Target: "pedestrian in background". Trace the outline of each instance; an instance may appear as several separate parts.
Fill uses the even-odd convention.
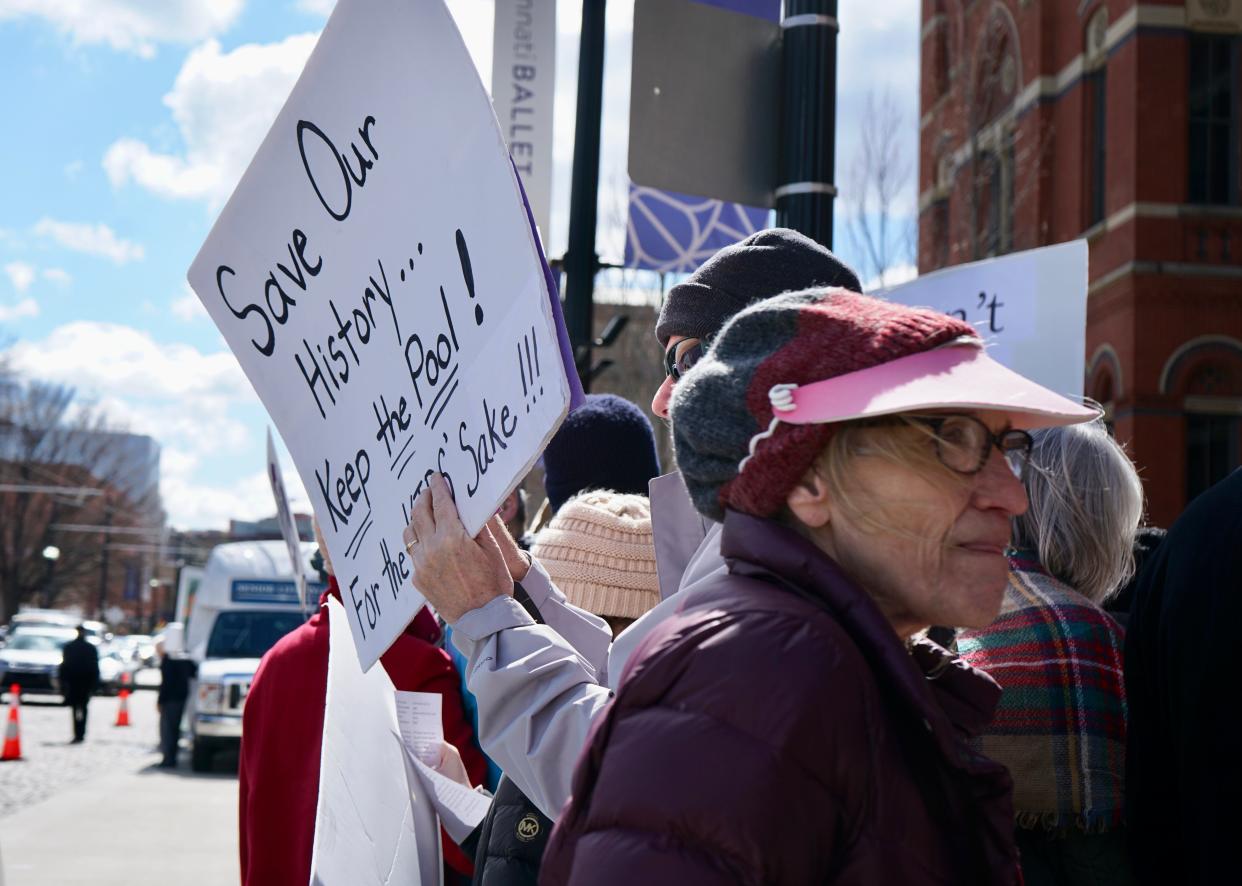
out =
[[[91,697],[97,689],[100,675],[97,648],[86,639],[86,629],[80,625],[77,629],[77,636],[63,647],[62,662],[59,669],[59,677],[65,701],[72,708],[73,736],[72,743],[81,743],[85,737],[87,721],[87,709]]]
[[[181,724],[189,692],[190,681],[197,675],[197,665],[193,660],[183,655],[172,655],[162,641],[157,648],[161,658],[160,670],[161,681],[156,705],[160,715],[160,745],[163,756],[160,768],[176,768],[179,743],[181,734]]]
[[[1143,513],[1143,487],[1130,459],[1100,421],[1033,432],[1034,446],[1025,482],[1030,505],[1026,513],[1014,519],[1010,577],[998,619],[983,629],[963,632],[957,639],[961,658],[992,676],[1004,690],[995,716],[979,742],[981,752],[1005,765],[1013,778],[1016,834],[1026,886],[1119,886],[1133,882],[1124,843],[1125,746],[1127,709],[1123,680],[1123,629],[1100,605],[1128,580],[1133,570],[1132,542]]]
[[[1009,777],[1003,766],[971,750],[965,739],[987,725],[1001,691],[991,679],[917,635],[932,624],[985,626],[999,611],[1006,580],[1010,519],[1026,510],[1026,496],[1017,476],[1031,450],[1027,428],[1087,420],[1095,414],[990,361],[973,327],[956,318],[835,289],[783,294],[740,311],[674,390],[671,411],[677,459],[694,504],[704,516],[723,523],[719,548],[728,568],[680,592],[679,611],[653,629],[631,659],[615,698],[578,760],[569,803],[557,823],[541,872],[544,885],[621,882],[615,871],[646,883],[885,884],[909,883],[1014,884],[1020,882]]]

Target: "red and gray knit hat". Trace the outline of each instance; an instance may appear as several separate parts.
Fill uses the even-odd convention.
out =
[[[736,315],[721,331],[711,350],[674,388],[671,411],[677,461],[697,510],[710,518],[721,521],[726,507],[765,518],[779,512],[788,494],[830,440],[835,424],[774,424],[773,387],[815,383],[930,350],[960,338],[978,336],[971,324],[929,309],[910,308],[840,289],[789,292],[750,306]],[[753,447],[751,440],[769,431]]]

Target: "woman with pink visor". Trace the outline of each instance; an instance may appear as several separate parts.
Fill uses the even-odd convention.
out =
[[[952,317],[837,290],[783,294],[745,309],[724,327],[707,355],[678,383],[671,408],[677,460],[698,511],[723,523],[722,551],[730,569],[685,591],[680,613],[657,628],[635,653],[611,708],[579,760],[570,801],[544,858],[545,883],[1012,884],[1019,882],[1009,775],[1003,767],[971,750],[968,739],[988,724],[1001,691],[994,682],[921,635],[930,624],[982,628],[997,616],[1006,582],[1010,521],[1028,506],[1020,478],[1031,449],[1030,429],[1090,420],[1096,413],[1043,388],[989,359],[973,327]]]

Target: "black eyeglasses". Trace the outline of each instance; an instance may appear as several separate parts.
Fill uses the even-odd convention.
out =
[[[938,458],[944,465],[961,474],[972,475],[979,473],[988,462],[993,446],[1001,452],[1014,475],[1021,481],[1025,478],[1034,442],[1028,432],[1017,429],[1007,429],[995,434],[978,418],[968,415],[948,415],[944,416],[906,416],[911,420],[929,427],[933,433]]]
[[[710,340],[692,339],[682,339],[667,349],[664,355],[664,366],[667,376],[672,378],[675,383],[699,361],[706,352],[710,345]],[[679,348],[689,340],[695,343],[687,347],[678,354]]]

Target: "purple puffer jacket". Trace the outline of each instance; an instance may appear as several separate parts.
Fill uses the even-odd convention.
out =
[[[871,600],[810,542],[777,523],[728,512],[721,547],[731,571],[690,589],[683,610],[656,629],[637,650],[614,702],[597,724],[575,772],[572,798],[558,824],[543,862],[541,884],[660,886],[664,884],[1014,884],[1019,882],[1009,775],[1002,766],[973,753],[964,740],[986,726],[1001,692],[994,682],[929,642],[908,651]]]

